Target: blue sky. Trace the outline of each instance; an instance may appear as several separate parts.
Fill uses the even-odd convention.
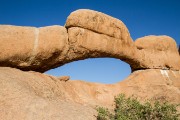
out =
[[[5,24],[25,26],[34,26],[39,27],[53,25],[64,25],[67,17],[72,11],[79,9],[90,9],[102,12],[112,16],[121,20],[125,23],[129,30],[131,35],[134,40],[140,37],[148,35],[167,35],[172,37],[176,40],[177,44],[180,44],[180,0],[0,0],[0,24]],[[70,75],[71,79],[78,80],[82,80],[94,82],[107,83],[114,83],[126,78],[131,72],[129,65],[119,60],[111,58],[99,58],[97,59],[89,59],[81,61],[73,62],[56,69],[48,71],[47,73],[58,76],[65,75]]]

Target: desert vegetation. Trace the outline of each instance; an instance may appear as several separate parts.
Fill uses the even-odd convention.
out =
[[[148,101],[146,101],[142,103],[135,97],[130,97],[126,98],[124,94],[121,94],[114,98],[115,106],[115,107],[113,111],[111,113],[109,109],[102,107],[97,107],[97,113],[98,111],[97,120],[179,120],[180,114],[178,114],[177,107],[180,105],[176,104],[171,104],[167,102],[164,102],[162,103],[158,101],[151,103]]]

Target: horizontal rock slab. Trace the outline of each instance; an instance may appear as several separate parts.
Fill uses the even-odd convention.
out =
[[[146,69],[150,68],[167,69],[176,70],[180,70],[180,57],[178,51],[178,49],[176,43],[174,39],[168,36],[144,36],[146,37],[138,38],[135,42],[135,44],[138,50],[139,54],[139,58],[138,60],[140,64],[140,68],[139,69],[145,68]],[[138,69],[138,67],[133,67],[136,69]]]
[[[128,44],[122,39],[118,39],[104,34],[100,34],[87,29],[76,27],[72,27],[68,29],[69,43],[71,49],[70,49],[68,53],[68,57],[72,60],[84,59],[89,58],[108,57],[117,58],[123,60],[131,65],[131,62],[133,65],[135,61],[134,60],[137,55],[136,54],[136,50],[137,50],[133,42],[131,41],[127,42],[132,44]]]
[[[136,40],[135,44],[131,38],[127,28],[122,21],[97,11],[89,10],[85,9],[81,9],[71,13],[68,17],[65,26],[69,29],[76,27],[86,29],[85,31],[89,30],[89,31],[99,34],[102,36],[105,35],[110,36],[112,41],[111,41],[112,43],[109,42],[110,40],[106,40],[99,37],[99,38],[95,35],[89,35],[89,37],[81,35],[85,32],[81,32],[81,34],[77,34],[77,36],[84,36],[82,37],[84,38],[78,37],[78,39],[82,39],[84,46],[88,40],[88,49],[94,49],[94,51],[101,51],[101,52],[105,51],[104,54],[106,56],[118,58],[128,63],[131,67],[134,72],[134,70],[143,69],[153,69],[151,68],[166,69],[179,70],[180,68],[180,58],[177,54],[177,47],[175,41],[173,40],[169,37],[161,36],[157,37],[148,37]],[[123,43],[116,43],[114,39],[121,39],[119,40]],[[73,39],[77,39],[75,35],[73,37],[69,36],[69,37]],[[111,51],[116,48],[116,51]],[[97,41],[92,41],[95,39],[97,39]],[[105,48],[105,46],[107,46],[110,48]],[[170,59],[173,58],[177,58],[173,60]],[[98,39],[102,39],[102,41],[98,40]],[[113,43],[116,46],[112,46]],[[125,48],[124,46],[128,47],[130,48]],[[110,53],[109,55],[105,53]],[[99,44],[103,44],[104,45],[99,45]],[[133,46],[136,45],[136,47]],[[99,55],[100,56],[103,54]]]
[[[39,28],[39,38],[37,50],[35,53],[34,61],[35,63],[36,68],[37,66],[37,72],[38,70],[39,72],[41,68],[42,70],[42,72],[53,68],[59,66],[59,61],[64,61],[62,60],[66,59],[66,54],[69,48],[68,41],[68,36],[66,28],[65,28],[61,26],[49,26],[47,27],[43,27]],[[39,68],[40,68],[39,70],[38,69]]]
[[[125,41],[130,42],[131,38],[129,32],[127,28],[123,22],[117,19],[103,13],[92,10],[85,9],[81,9],[73,12],[69,15],[66,21],[65,27],[66,26],[67,28],[74,27],[79,27],[91,30],[98,33],[103,34],[120,39],[123,39]]]
[[[23,70],[27,70],[44,71],[51,69],[57,62],[60,59],[64,59],[65,55],[64,56],[64,52],[66,53],[67,48],[66,47],[68,44],[68,37],[66,28],[59,26],[51,26],[38,28],[32,27],[24,27],[16,26],[4,25],[0,25],[0,43],[1,41],[0,48],[0,66],[7,66],[19,68]]]
[[[136,41],[135,39],[135,44],[138,49],[140,50],[144,49],[145,50],[163,51],[170,51],[176,53],[178,52],[177,45],[174,39],[168,36],[163,35],[161,36],[150,35],[148,36],[142,37],[137,39]]]
[[[4,25],[0,25],[0,52],[0,62],[1,66],[7,66],[10,64],[15,65],[16,67],[17,63],[19,66],[25,66],[26,62],[28,67],[28,63],[27,63],[29,60],[31,58],[34,47],[34,42],[36,38],[37,30],[38,32],[37,28],[33,27],[24,27],[16,26]]]
[[[40,72],[44,72],[53,68],[55,68],[70,62],[90,58],[108,57],[115,58],[119,59],[127,63],[132,67],[132,71],[143,69],[161,69],[180,70],[180,58],[177,47],[176,42],[171,38],[167,36],[149,36],[143,37],[138,39],[134,42],[131,38],[127,28],[122,21],[99,12],[91,10],[86,10],[82,9],[71,13],[67,19],[65,27],[59,26],[51,26],[38,28],[32,27],[25,27],[5,25],[0,25],[0,66],[5,66],[18,68],[22,70],[32,70]]]
[[[83,28],[76,27],[72,27],[68,29],[69,43],[71,49],[69,50],[68,57],[72,60],[101,57],[109,57],[116,58],[122,60],[126,62],[131,66],[132,70],[133,71],[141,69],[166,69],[179,70],[180,68],[180,58],[178,54],[178,52],[175,41],[171,38],[167,36],[156,36],[144,37],[147,39],[140,38],[136,41],[135,42],[131,42],[131,44],[127,44],[123,40],[108,36],[104,34],[100,34]],[[154,42],[150,39],[154,39]],[[172,60],[171,58],[176,58]]]

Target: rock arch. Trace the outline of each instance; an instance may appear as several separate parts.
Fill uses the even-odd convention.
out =
[[[88,58],[108,57],[117,58],[130,64],[132,70],[145,69],[153,68],[156,69],[165,69],[180,70],[180,58],[178,53],[178,49],[175,41],[171,38],[167,36],[148,36],[137,39],[134,43],[130,36],[129,32],[127,28],[122,21],[102,13],[96,11],[90,10],[81,9],[71,13],[67,19],[65,27],[59,26],[50,26],[38,28],[32,27],[25,27],[5,25],[0,25],[0,66],[6,66],[18,68],[22,70],[32,70],[40,72],[43,72],[48,70],[62,65],[76,60],[80,60]]]

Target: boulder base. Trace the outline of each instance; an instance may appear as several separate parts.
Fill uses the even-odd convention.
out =
[[[113,103],[114,96],[120,93],[124,93],[128,96],[134,95],[138,97],[141,101],[148,99],[151,101],[157,100],[162,101],[168,101],[172,103],[180,103],[180,71],[164,70],[152,69],[146,70],[142,70],[134,72],[125,80],[121,82],[114,84],[109,85],[97,83],[90,83],[83,81],[73,80],[65,82],[58,79],[58,78],[43,74],[35,72],[24,72],[17,69],[1,67],[0,70],[0,119],[5,120],[26,120],[30,119],[37,120],[47,119],[53,120],[57,120],[61,119],[66,120],[96,120],[95,114],[97,115],[95,108],[96,105],[101,106],[105,106],[111,108]]]

